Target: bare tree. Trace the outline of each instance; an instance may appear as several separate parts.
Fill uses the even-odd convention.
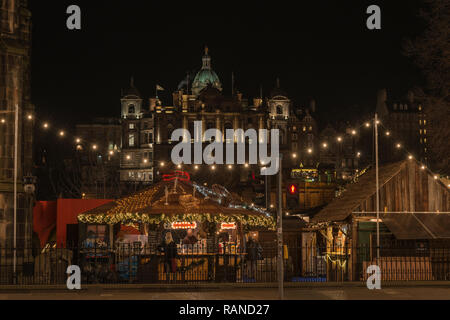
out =
[[[425,31],[418,37],[412,40],[410,39],[405,42],[404,50],[406,55],[412,58],[417,66],[421,69],[426,79],[426,86],[422,88],[416,88],[415,92],[419,99],[423,100],[423,106],[429,122],[431,130],[430,142],[431,162],[435,169],[445,174],[450,174],[450,150],[449,146],[450,136],[450,107],[449,102],[450,68],[450,2],[447,0],[423,0],[425,5],[420,14],[427,24]]]

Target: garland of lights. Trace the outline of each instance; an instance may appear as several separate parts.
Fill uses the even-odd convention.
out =
[[[96,152],[99,148],[99,145],[95,143],[90,143],[87,141],[83,141],[80,137],[75,137],[74,141],[77,146],[81,146],[81,143],[85,142],[90,145],[92,150]],[[343,143],[343,140],[342,136],[346,134],[356,135],[357,131],[354,129],[352,129],[349,134],[348,132],[342,135],[337,135],[336,143]],[[404,149],[408,155],[408,159],[412,159],[414,158],[412,154],[406,150],[402,144],[398,142],[394,144],[397,149]],[[25,116],[25,120],[30,121],[38,120],[37,118],[33,113],[29,113]],[[374,120],[370,120],[365,122],[355,129],[363,127],[370,128],[371,126],[371,122],[375,122]],[[57,134],[60,138],[64,138],[67,136],[66,131],[60,129]],[[42,129],[47,130],[50,128],[50,123],[43,121],[42,124]],[[7,123],[7,119],[4,117],[0,117],[0,125],[4,125]],[[385,136],[392,136],[391,132],[385,126]],[[117,151],[114,150],[110,150],[107,155],[114,156]],[[327,148],[329,143],[325,142],[321,144],[323,148]],[[5,112],[0,112],[0,114],[10,113],[14,113],[14,111],[3,111]],[[423,164],[420,165],[422,170],[426,169],[430,170]],[[430,171],[436,180],[440,177],[438,175],[434,174]],[[313,152],[312,148],[308,148],[307,150],[308,154]],[[361,153],[357,151],[356,157],[360,157]],[[383,126],[379,120],[376,124]],[[294,152],[293,156],[295,159],[296,155]],[[163,162],[159,165],[164,166]],[[249,164],[245,164],[246,168]],[[215,169],[215,165],[211,167]],[[450,184],[446,186],[450,188]],[[213,193],[212,191],[209,192]]]
[[[217,215],[205,214],[193,214],[171,215],[161,214],[157,215],[153,215],[134,213],[120,213],[116,214],[82,214],[78,215],[78,221],[87,224],[105,224],[112,225],[120,223],[122,224],[141,223],[156,225],[163,223],[171,223],[179,221],[194,222],[233,223],[231,222],[239,223],[246,228],[263,227],[271,230],[275,230],[276,226],[275,218],[271,217],[246,215],[239,214],[235,215],[225,215],[221,214]]]

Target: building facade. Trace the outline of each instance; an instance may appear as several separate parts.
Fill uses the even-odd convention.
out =
[[[179,169],[189,172],[196,179],[227,185],[227,179],[243,184],[265,179],[260,174],[261,163],[255,164],[249,163],[249,149],[259,141],[250,136],[245,136],[246,148],[246,163],[232,166],[225,164],[183,164],[175,167],[171,160],[171,150],[179,142],[171,140],[172,132],[179,128],[188,129],[191,143],[202,143],[202,151],[212,140],[203,134],[209,129],[218,129],[223,134],[216,138],[226,143],[226,129],[256,130],[263,129],[278,129],[280,134],[280,151],[283,155],[283,171],[286,176],[301,179],[302,177],[295,174],[301,168],[318,168],[321,163],[325,163],[335,169],[353,171],[358,167],[354,141],[355,137],[350,137],[350,145],[347,147],[347,136],[343,136],[342,149],[334,149],[335,137],[326,137],[326,131],[321,132],[316,119],[316,103],[312,99],[307,107],[297,107],[282,87],[278,78],[274,87],[265,98],[262,94],[250,101],[233,85],[230,95],[223,92],[222,83],[212,67],[212,60],[206,47],[201,68],[191,82],[189,78],[181,82],[176,91],[172,92],[172,104],[164,103],[156,96],[150,97],[147,103],[132,80],[128,89],[122,91],[120,124],[122,137],[120,143],[113,152],[119,158],[118,169],[121,184],[131,186],[131,191],[139,187],[135,186],[151,184],[161,179],[163,174]],[[79,125],[77,131],[80,136],[84,136],[83,131],[89,131],[89,125]],[[196,122],[201,123],[201,132],[194,132]],[[346,156],[351,157],[352,161],[348,162]]]
[[[31,102],[30,93],[30,76],[31,14],[27,8],[27,0],[6,0],[0,2],[0,248],[7,246],[11,247],[14,242],[14,198],[13,194],[14,186],[15,133],[15,115],[16,105],[18,109],[18,125],[17,136],[18,142],[17,157],[18,171],[17,169],[18,192],[16,225],[16,245],[20,248],[30,246],[32,237],[32,205],[33,197],[25,192],[24,180],[32,176],[32,133],[34,114],[34,107]]]

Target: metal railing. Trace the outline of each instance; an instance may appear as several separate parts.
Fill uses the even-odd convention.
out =
[[[243,248],[233,245],[210,248],[186,245],[178,247],[176,259],[168,259],[157,247],[141,246],[140,242],[111,247],[31,248],[16,248],[17,270],[13,273],[13,261],[14,249],[10,247],[0,248],[0,284],[14,284],[18,285],[35,284],[65,284],[67,279],[66,269],[70,265],[78,265],[81,270],[82,283],[126,284],[131,283],[201,283],[205,282],[228,283],[260,283],[277,281],[277,248],[275,242],[265,243],[249,248]],[[369,275],[366,271],[369,265],[377,264],[376,257],[376,248],[368,246],[300,246],[288,244],[284,246],[284,281],[289,282],[330,282],[365,281]],[[450,246],[442,246],[436,247],[428,245],[423,247],[411,246],[393,246],[381,248],[380,266],[383,281],[405,281],[416,280],[427,281],[450,280]]]

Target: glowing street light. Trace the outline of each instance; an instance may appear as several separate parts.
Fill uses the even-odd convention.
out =
[[[65,136],[65,132],[64,131],[60,131],[59,134],[61,137]]]

